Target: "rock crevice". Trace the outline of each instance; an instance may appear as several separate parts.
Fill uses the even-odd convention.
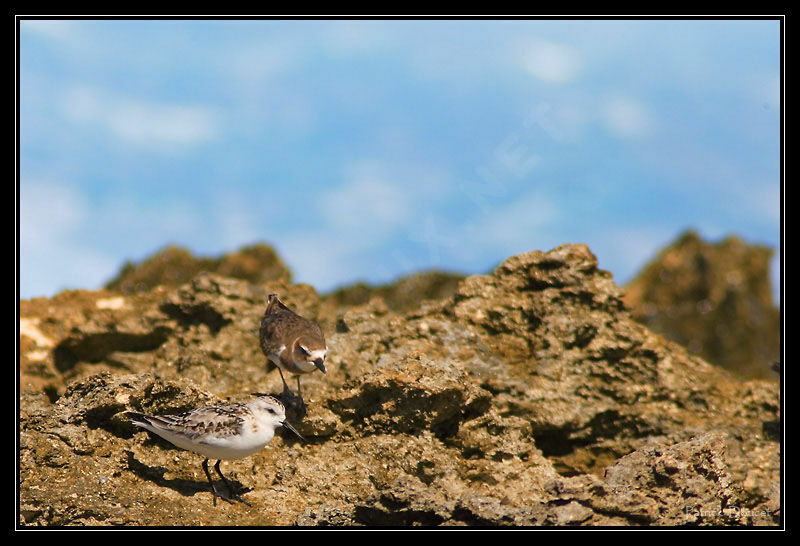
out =
[[[359,305],[341,305],[319,296],[312,287],[273,280],[258,284],[205,272],[176,287],[156,287],[110,301],[107,291],[64,293],[49,301],[20,302],[21,319],[36,327],[36,340],[22,346],[20,361],[20,525],[142,525],[367,526],[700,525],[778,525],[780,521],[780,448],[774,429],[779,419],[779,386],[768,381],[740,381],[634,321],[622,303],[623,293],[585,245],[563,245],[549,252],[532,252],[508,258],[491,274],[466,277],[452,295],[396,313],[378,297]],[[267,366],[258,346],[258,327],[266,293],[279,292],[284,302],[323,325],[329,345],[328,374],[312,373],[302,379],[308,414],[291,418],[308,443],[277,435],[267,447],[249,458],[223,463],[223,469],[252,505],[212,505],[198,455],[180,450],[130,425],[123,412],[174,413],[222,401],[247,401],[253,392],[281,392],[280,377]]]

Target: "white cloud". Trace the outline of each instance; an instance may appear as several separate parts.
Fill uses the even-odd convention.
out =
[[[384,165],[379,162],[361,161],[352,165],[348,170],[345,183],[337,189],[325,193],[320,201],[322,212],[329,224],[335,228],[362,228],[369,231],[364,236],[370,236],[394,228],[408,218],[410,209],[412,204],[402,180],[394,180]]]
[[[776,181],[772,183],[765,182],[753,184],[747,187],[746,191],[742,192],[742,199],[747,205],[753,209],[753,216],[765,222],[772,223],[777,226],[780,222],[781,204],[780,184]]]
[[[367,53],[372,55],[376,49],[386,45],[390,28],[386,25],[379,25],[374,21],[332,21],[321,29],[321,39],[327,51],[338,55],[345,56]]]
[[[520,130],[509,135],[494,149],[493,158],[501,168],[503,172],[515,177],[519,178],[527,176],[530,172],[540,164],[542,160],[542,156],[536,151],[535,140],[525,131]]]
[[[123,140],[148,147],[171,146],[187,146],[199,144],[214,138],[218,132],[217,123],[210,107],[162,103],[137,99],[104,92],[88,86],[74,86],[66,92],[62,105],[64,113],[69,119],[80,122],[94,123],[101,126],[115,136]]]
[[[205,239],[203,235],[210,227],[219,228],[218,215],[205,213],[198,209],[196,204],[187,201],[161,200],[154,202],[142,202],[134,196],[119,194],[105,200],[95,213],[98,223],[102,224],[119,239],[126,241],[127,251],[137,253],[149,253],[169,242],[180,244],[188,244]]]
[[[49,39],[59,41],[72,40],[75,36],[75,26],[73,22],[65,20],[20,20],[20,31],[24,33],[28,32]]]
[[[548,83],[564,84],[575,80],[581,69],[581,56],[577,50],[569,46],[541,39],[537,39],[524,46],[521,58],[523,68],[538,79]]]
[[[215,243],[221,246],[225,252],[259,240],[263,231],[260,227],[258,204],[244,195],[227,187],[227,191],[221,192],[215,198],[216,206],[210,219],[213,226],[213,238]]]
[[[547,101],[536,104],[530,121],[538,126],[553,139],[560,142],[566,142],[573,141],[580,136],[592,117],[590,105],[591,100],[580,95],[570,94],[551,101]]]
[[[637,138],[649,134],[653,126],[652,117],[644,105],[635,99],[624,97],[614,97],[606,102],[603,109],[603,119],[607,128],[614,134],[621,138]]]
[[[752,97],[759,102],[761,107],[765,109],[778,109],[780,106],[781,82],[779,74],[778,75],[766,76],[754,77],[748,84],[750,88]]]
[[[353,163],[345,170],[342,184],[319,195],[315,208],[322,221],[322,226],[304,228],[300,220],[296,228],[275,240],[275,247],[294,272],[297,282],[308,282],[323,291],[339,285],[365,279],[371,282],[385,282],[397,277],[399,271],[409,271],[415,262],[396,247],[398,241],[417,245],[435,259],[440,247],[445,248],[453,243],[441,236],[443,226],[431,224],[431,209],[440,198],[448,196],[449,176],[436,168],[387,164],[381,161],[361,160]]]
[[[535,190],[515,198],[507,205],[494,207],[492,211],[463,226],[463,239],[470,242],[459,250],[466,261],[473,261],[480,256],[489,256],[497,259],[532,250],[544,239],[550,237],[552,223],[563,216],[557,205],[543,191]]]
[[[368,251],[338,233],[323,230],[316,232],[293,233],[282,237],[274,241],[275,249],[292,271],[294,282],[311,284],[319,291],[327,291],[340,284],[351,282],[364,277],[365,273],[358,260]]]
[[[724,180],[726,186],[723,192],[725,199],[714,198],[713,196],[707,197],[708,209],[714,210],[728,218],[747,218],[751,228],[757,233],[765,229],[771,230],[775,237],[769,243],[778,246],[781,221],[781,188],[778,180],[744,177],[740,175],[736,178],[730,177]],[[715,226],[714,236],[721,238],[727,236],[727,232],[731,230],[730,226]],[[747,235],[746,231],[740,231],[739,235]]]
[[[295,47],[291,41],[282,41],[275,39],[265,39],[252,42],[243,42],[222,52],[214,58],[214,68],[220,71],[237,101],[242,101],[249,110],[256,111],[263,108],[264,97],[273,93],[277,82],[286,74],[303,66],[305,54],[301,47]]]
[[[293,74],[305,70],[312,53],[308,51],[310,45],[302,42],[297,36],[286,36],[282,40],[270,35],[269,37],[236,45],[214,55],[213,69],[218,71],[229,101],[234,106],[230,111],[235,118],[232,122],[238,131],[258,131],[268,126],[273,133],[283,135],[289,138],[307,134],[316,128],[318,115],[312,95],[306,87],[294,84]]]
[[[78,238],[80,231],[85,228],[91,212],[84,198],[70,186],[57,181],[22,180],[20,190],[20,297],[27,298],[45,295],[50,296],[66,288],[97,288],[119,265],[116,260],[92,249]]]
[[[192,144],[209,140],[214,134],[213,122],[207,109],[189,106],[165,105],[134,101],[123,101],[116,112],[107,112],[106,122],[113,132],[127,140],[142,143],[160,142],[168,144]]]
[[[611,226],[604,226],[586,235],[584,242],[589,245],[590,249],[597,256],[600,268],[612,271],[617,284],[622,285],[628,282],[650,261],[655,258],[657,250],[673,242],[676,235],[673,227],[651,226],[642,225],[632,226],[624,225],[619,227]]]
[[[289,43],[276,40],[265,41],[245,42],[228,51],[224,58],[219,59],[220,64],[219,68],[230,71],[232,76],[247,82],[251,85],[263,84],[269,80],[296,67],[301,60],[300,51]]]
[[[41,249],[52,246],[54,240],[62,234],[68,233],[80,226],[88,213],[87,205],[78,193],[68,186],[54,182],[28,181],[23,180],[21,184],[20,199],[20,213],[21,245]]]
[[[72,184],[56,179],[26,179],[21,180],[20,193],[20,297],[27,298],[45,295],[50,296],[66,288],[97,289],[111,278],[126,259],[141,259],[170,242],[205,251],[203,245],[208,243],[207,229],[210,224],[217,238],[211,241],[215,252],[219,243],[225,251],[241,246],[243,240],[238,237],[250,229],[248,223],[240,224],[238,217],[224,218],[225,213],[233,213],[233,205],[221,201],[219,212],[205,215],[187,202],[165,201],[144,208],[135,197],[115,194],[94,205]],[[97,243],[106,243],[107,250],[98,250]],[[108,247],[109,236],[117,245]]]

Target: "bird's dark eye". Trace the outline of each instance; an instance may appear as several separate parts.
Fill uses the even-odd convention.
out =
[[[268,410],[267,410],[270,414],[275,415],[276,413],[274,409],[272,408],[268,408]]]
[[[305,356],[309,356],[310,354],[310,353],[305,347],[301,346],[299,346],[299,347],[301,351]]]

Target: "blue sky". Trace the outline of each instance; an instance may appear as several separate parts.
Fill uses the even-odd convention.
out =
[[[482,21],[74,20],[21,20],[19,37],[20,111],[20,297],[50,296],[66,288],[100,288],[127,259],[139,261],[172,242],[203,256],[215,256],[261,240],[274,246],[300,282],[312,283],[320,293],[361,279],[378,284],[424,268],[483,274],[512,254],[570,243],[586,243],[620,284],[627,282],[659,249],[690,227],[712,242],[730,234],[775,248],[772,275],[776,296],[780,265],[780,22],[776,20],[486,20]]]

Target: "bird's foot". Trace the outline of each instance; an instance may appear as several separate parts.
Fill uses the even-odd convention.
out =
[[[252,504],[242,498],[239,494],[235,494],[230,491],[228,497],[220,496],[220,498],[232,504],[236,501],[244,504],[249,507],[252,507]]]
[[[293,414],[291,420],[298,421],[303,419],[307,414],[307,406],[302,397],[294,393],[285,386],[283,392],[278,396],[284,404],[287,411]]]
[[[250,491],[250,489],[244,489],[239,493],[234,493],[232,486],[226,481],[226,488],[229,494],[224,495],[214,487],[212,485],[212,491],[214,495],[213,503],[216,507],[216,501],[217,497],[231,504],[234,504],[234,501],[243,503],[249,507],[253,506],[241,497],[240,495]]]

